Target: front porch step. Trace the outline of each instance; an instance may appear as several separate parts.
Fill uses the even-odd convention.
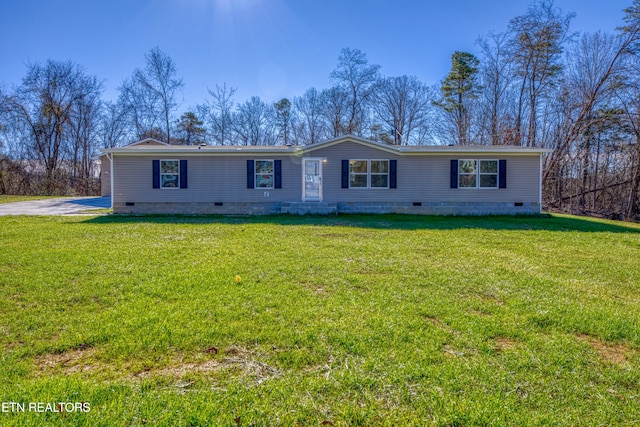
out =
[[[322,215],[337,214],[337,203],[317,202],[292,202],[288,203],[283,203],[281,207],[281,213],[288,213],[294,215]]]

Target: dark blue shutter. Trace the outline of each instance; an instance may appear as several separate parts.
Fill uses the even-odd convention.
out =
[[[342,184],[341,188],[349,188],[349,160],[342,160]]]
[[[188,188],[188,175],[187,164],[187,160],[180,160],[180,179],[179,177],[180,183],[180,189],[184,189]]]
[[[254,187],[255,174],[254,171],[254,160],[247,160],[247,188],[249,189],[253,189]]]
[[[507,181],[506,183],[507,175],[506,160],[499,160],[498,174],[499,188],[507,188]]]
[[[458,188],[458,160],[453,158],[450,162],[450,188]]]
[[[389,163],[389,188],[393,189],[397,188],[397,160],[390,160]]]
[[[152,188],[157,189],[161,188],[160,187],[160,161],[158,160],[153,160],[152,163],[153,178],[152,183]]]
[[[282,187],[282,178],[281,180],[282,172],[282,165],[281,160],[274,160],[274,188],[279,189],[283,188]]]

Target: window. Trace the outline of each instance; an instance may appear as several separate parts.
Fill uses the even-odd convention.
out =
[[[349,164],[350,166],[350,188],[368,188],[368,160],[350,160]]]
[[[458,161],[458,188],[498,188],[498,160],[488,160],[462,159]]]
[[[255,160],[255,188],[262,189],[274,189],[274,160]]]
[[[278,159],[274,160],[262,160],[246,159],[246,166],[247,188],[250,189],[278,189],[282,188],[282,160]]]
[[[349,188],[389,188],[389,160],[349,160]]]
[[[180,164],[179,160],[160,160],[160,188],[180,188]]]
[[[458,186],[461,188],[477,188],[477,160],[459,160],[458,169],[459,173]]]
[[[389,160],[371,160],[371,175],[370,186],[373,188],[389,188]]]
[[[341,162],[342,173],[341,178],[341,188],[346,189],[352,188],[373,189],[397,189],[397,173],[398,167],[397,160],[360,160],[362,159],[353,160],[343,159]],[[456,175],[455,179],[457,184],[457,159],[456,162]]]
[[[479,184],[480,188],[498,188],[498,160],[480,160],[479,180]]]

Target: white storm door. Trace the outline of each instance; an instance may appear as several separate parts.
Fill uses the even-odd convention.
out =
[[[303,161],[303,201],[322,201],[322,159],[316,158],[305,158]]]

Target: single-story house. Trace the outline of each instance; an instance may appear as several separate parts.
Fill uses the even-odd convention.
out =
[[[306,146],[179,146],[148,139],[124,147],[105,149],[102,156],[104,193],[111,194],[114,213],[242,214],[305,213],[405,213],[428,214],[528,214],[541,212],[541,183],[542,157],[547,149],[505,146],[393,146],[349,135]]]

